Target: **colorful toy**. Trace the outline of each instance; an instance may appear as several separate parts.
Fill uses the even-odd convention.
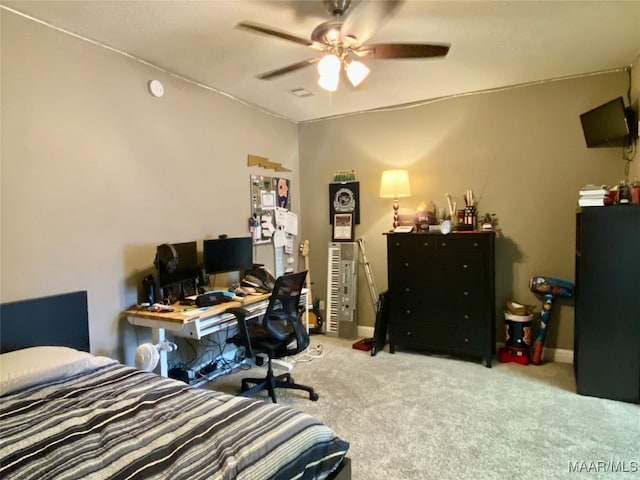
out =
[[[499,349],[498,354],[498,358],[501,363],[512,362],[527,365],[530,363],[530,353],[532,342],[532,324],[533,314],[535,307],[531,305],[524,305],[511,300],[507,302],[504,314],[505,318],[505,347]]]
[[[501,346],[498,353],[498,359],[500,363],[506,363],[510,362],[517,363],[523,365],[528,365],[530,362],[529,355],[523,352],[519,352],[515,353],[509,349]]]
[[[540,323],[535,341],[532,362],[535,365],[541,365],[542,353],[548,327],[550,320],[554,298],[569,298],[573,296],[574,286],[571,282],[554,278],[541,276],[535,276],[530,279],[530,290],[535,293],[540,293],[544,294],[543,303],[540,318]]]

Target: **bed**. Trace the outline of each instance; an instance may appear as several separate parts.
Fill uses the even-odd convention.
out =
[[[331,429],[311,416],[288,407],[191,387],[181,382],[138,370],[108,358],[89,354],[86,291],[68,294],[5,304],[0,307],[2,353],[0,360],[0,478],[25,479],[206,479],[326,479],[345,480],[350,478],[350,464],[347,457],[348,443],[337,437]]]

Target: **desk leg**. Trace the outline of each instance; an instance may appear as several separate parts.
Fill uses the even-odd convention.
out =
[[[164,377],[168,377],[168,371],[167,352],[162,350],[159,352],[160,358],[159,364],[156,368],[156,373],[158,373]],[[166,340],[166,332],[164,328],[152,328],[152,343],[157,344]]]

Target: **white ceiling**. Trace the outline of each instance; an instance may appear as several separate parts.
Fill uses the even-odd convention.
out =
[[[367,62],[372,72],[358,90],[342,84],[332,96],[316,85],[317,73],[314,65],[271,80],[259,80],[254,76],[321,54],[305,46],[233,28],[242,19],[266,25],[308,39],[314,27],[330,18],[320,0],[296,1],[288,0],[56,1],[42,1],[1,1],[3,8],[22,13],[52,26],[84,37],[160,67],[170,72],[297,122],[534,82],[624,68],[638,61],[640,50],[640,1],[449,1],[405,0],[370,39],[368,43],[442,43],[451,45],[448,55],[442,59],[372,60]],[[314,95],[298,99],[290,90],[305,88]]]

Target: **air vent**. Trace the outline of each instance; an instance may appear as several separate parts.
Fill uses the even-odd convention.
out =
[[[313,93],[303,88],[298,88],[290,91],[292,94],[298,97],[304,97],[313,96]]]

